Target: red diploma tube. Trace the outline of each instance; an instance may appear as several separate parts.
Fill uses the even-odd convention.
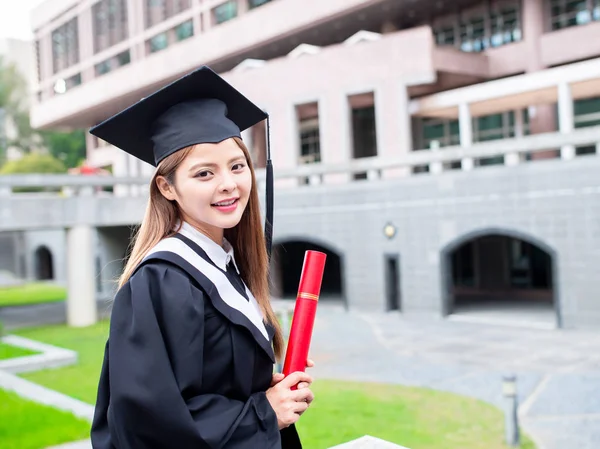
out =
[[[313,329],[326,259],[326,254],[315,251],[306,251],[294,311],[283,370],[285,376],[297,371],[303,372],[305,371]]]

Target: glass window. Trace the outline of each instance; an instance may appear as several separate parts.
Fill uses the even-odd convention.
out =
[[[218,6],[213,9],[214,24],[220,24],[230,20],[237,16],[237,1],[231,0]]]
[[[438,29],[434,31],[435,38],[437,45],[455,45],[455,33],[454,26],[445,26]]]
[[[574,103],[574,115],[575,127],[578,128],[600,125],[600,97],[577,100]]]
[[[569,27],[587,24],[593,20],[600,20],[600,2],[597,0],[587,1],[589,0],[550,0],[551,30],[557,30]]]
[[[94,46],[94,50],[96,53],[104,50],[124,40],[128,37],[128,27],[127,0],[101,0],[93,6],[92,10],[93,18]]]
[[[105,74],[120,67],[128,64],[131,62],[129,49],[126,51],[118,54],[110,58],[95,65],[95,70],[96,76],[100,76]]]
[[[153,53],[164,49],[168,47],[168,38],[167,33],[162,33],[155,36],[149,40],[149,49],[150,53]]]
[[[175,33],[177,41],[181,41],[193,36],[194,34],[193,22],[194,21],[190,20],[181,24],[175,28]]]
[[[299,127],[300,129],[300,157],[299,162],[300,164],[313,163],[317,163],[321,162],[320,145],[320,136],[318,118],[313,118],[300,121]]]
[[[451,22],[446,21],[433,29],[437,45],[454,45],[466,52],[480,52],[492,47],[497,47],[522,40],[521,17],[521,0],[506,0],[491,3],[489,10],[483,8],[459,19],[453,17]]]
[[[272,0],[248,0],[248,5],[249,9],[253,9],[263,5],[270,2]]]
[[[165,20],[190,8],[191,6],[191,0],[146,0],[146,27],[150,27],[159,23]]]
[[[422,121],[422,143],[419,145],[424,149],[439,148],[449,146],[458,145],[460,141],[459,128],[458,120],[441,119],[433,118],[424,118]]]
[[[75,18],[56,29],[52,33],[53,72],[56,73],[69,67],[79,62],[78,31],[78,25],[77,18]]]

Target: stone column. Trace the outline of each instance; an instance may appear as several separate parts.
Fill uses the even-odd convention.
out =
[[[547,17],[544,0],[527,0],[523,2],[523,31],[526,48],[527,73],[543,70],[546,68],[541,58],[541,39],[546,29]],[[530,112],[530,134],[536,134],[556,131],[556,119],[553,105],[545,104],[532,105]],[[539,159],[552,158],[556,156],[556,151],[545,151],[532,154],[532,159]]]
[[[77,225],[67,230],[67,321],[69,326],[78,327],[88,326],[97,322],[94,264],[93,228],[89,225]]]
[[[412,150],[412,135],[411,116],[408,109],[409,99],[406,85],[391,79],[375,91],[376,124],[378,131],[377,135],[378,141],[378,155],[385,159],[396,159],[409,154]],[[403,167],[382,170],[383,178],[395,178],[410,175],[410,169]]]
[[[574,107],[570,84],[565,82],[561,82],[558,87],[558,106],[559,124],[560,132],[564,134],[572,133],[574,129]],[[575,147],[572,145],[565,145],[560,149],[562,159],[571,159],[575,157]]]
[[[93,26],[92,7],[88,7],[82,11],[78,18],[78,30],[80,61],[88,61],[94,56],[94,35]],[[94,66],[91,66],[84,69],[81,74],[83,84],[90,81],[95,77]]]
[[[515,129],[515,138],[521,138],[525,136],[524,130],[523,113],[524,112],[520,109],[514,111]],[[520,153],[514,152],[505,154],[505,165],[510,166],[518,165],[521,160]]]
[[[321,151],[321,157],[324,164],[331,166],[338,164],[345,164],[351,160],[351,141],[350,114],[348,100],[347,96],[342,92],[333,90],[324,97],[319,100],[319,120]],[[346,173],[330,174],[323,177],[323,183],[337,184],[349,182],[350,176]]]
[[[128,16],[128,33],[129,39],[131,39],[141,35],[145,28],[145,21],[146,17],[145,10],[145,0],[127,0]],[[145,45],[144,41],[137,41],[133,39],[133,43],[130,50],[130,55],[131,61],[136,61],[145,58]]]
[[[461,147],[467,149],[471,147],[473,142],[472,120],[469,103],[461,103],[459,106],[459,121],[460,143]],[[472,157],[466,157],[461,160],[462,170],[473,170],[474,162]]]

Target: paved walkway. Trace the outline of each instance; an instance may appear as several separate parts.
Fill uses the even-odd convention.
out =
[[[393,383],[428,387],[474,397],[502,407],[501,383],[503,374],[517,374],[521,422],[540,449],[600,449],[600,332],[540,330],[440,320],[407,319],[396,313],[380,313],[346,312],[340,307],[322,303],[319,307],[311,354],[317,365],[312,372],[316,377]],[[0,310],[1,318],[11,327],[64,321],[64,309],[59,305],[48,305],[26,311]],[[98,305],[106,313],[106,302]]]
[[[313,371],[315,377],[384,382],[429,387],[478,398],[502,408],[501,384],[503,375],[508,373],[517,374],[521,422],[540,449],[600,449],[600,332],[550,331],[475,324],[440,320],[405,319],[399,314],[345,312],[334,307],[320,307],[318,314],[311,354],[317,365]]]

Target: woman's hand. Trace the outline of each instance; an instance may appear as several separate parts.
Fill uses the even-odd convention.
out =
[[[273,376],[272,383],[273,386],[266,391],[266,396],[277,417],[279,430],[285,428],[298,421],[299,417],[307,410],[314,398],[312,391],[307,387],[302,388],[292,391],[291,388],[302,383],[311,384],[313,380],[311,376],[302,372],[295,372],[282,379],[283,374],[278,373]]]

